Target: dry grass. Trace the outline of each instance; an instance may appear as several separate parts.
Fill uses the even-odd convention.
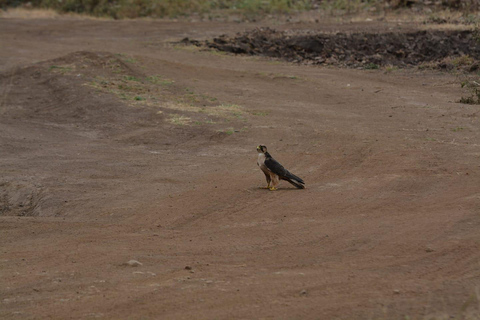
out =
[[[273,0],[269,1],[259,0],[225,0],[221,1],[211,0],[167,0],[163,1],[151,0],[138,0],[134,1],[128,0],[107,1],[53,0],[34,0],[27,5],[39,8],[48,8],[53,9],[59,12],[68,12],[83,13],[99,17],[110,17],[116,19],[127,19],[147,17],[159,18],[166,17],[172,18],[181,17],[185,17],[191,15],[199,15],[205,18],[211,19],[216,15],[224,16],[232,14],[239,14],[245,16],[257,16],[275,13],[289,13],[311,9],[312,0]]]
[[[0,18],[9,19],[63,19],[67,18],[79,20],[110,20],[110,18],[100,17],[96,17],[84,14],[72,13],[60,13],[52,9],[28,8],[19,7],[15,8],[9,8],[6,10],[0,10]]]
[[[15,8],[10,8],[4,11],[0,10],[0,18],[13,19],[54,19],[63,16],[52,9],[37,9]]]
[[[240,105],[220,103],[217,98],[205,94],[197,93],[193,88],[180,86],[173,80],[160,75],[145,76],[140,74],[132,75],[123,67],[120,61],[135,61],[134,65],[141,65],[140,61],[124,55],[116,55],[116,59],[108,59],[104,67],[108,72],[101,75],[90,75],[85,85],[93,88],[98,92],[108,93],[114,95],[129,105],[139,107],[153,108],[159,114],[179,114],[183,117],[171,116],[168,120],[172,123],[178,125],[188,125],[194,123],[212,124],[216,121],[227,122],[235,120],[246,121],[247,113]],[[49,66],[49,72],[65,75],[74,75],[89,68],[83,61],[78,64],[61,64]]]
[[[192,121],[190,117],[187,117],[180,114],[171,114],[169,117],[168,121],[175,125],[187,125],[191,123]]]

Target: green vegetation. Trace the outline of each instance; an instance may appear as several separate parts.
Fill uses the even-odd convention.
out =
[[[34,7],[55,9],[60,12],[69,12],[82,13],[102,17],[111,17],[115,19],[146,17],[172,17],[187,16],[195,13],[204,14],[219,10],[223,10],[247,14],[251,14],[286,13],[294,11],[308,10],[312,8],[313,0],[273,0],[269,1],[259,0],[61,0],[33,0],[29,2]],[[13,7],[22,5],[22,1],[16,0],[0,0],[0,7]]]
[[[168,86],[173,85],[175,81],[169,79],[165,79],[158,75],[153,75],[155,76],[151,76],[147,77],[147,81],[148,81],[153,84],[159,84],[164,86]]]
[[[72,66],[63,66],[51,65],[48,70],[52,72],[57,72],[63,74],[70,72],[71,71],[75,68]]]
[[[234,134],[235,130],[232,128],[228,128],[230,129],[226,129],[222,132],[224,132],[228,135],[230,135]]]
[[[472,77],[465,76],[465,80],[461,82],[461,87],[466,89],[469,94],[467,97],[461,97],[459,103],[469,104],[473,104],[480,105],[480,84],[479,73],[478,73]],[[473,65],[476,61],[468,55],[466,56],[462,56],[456,59],[455,61],[457,65]],[[474,31],[475,37],[477,44],[480,44],[480,28],[477,24]]]
[[[134,81],[141,82],[141,80],[136,77],[132,76],[125,76],[124,79],[130,81]]]
[[[50,9],[60,12],[86,14],[98,17],[109,17],[115,19],[149,17],[158,18],[171,17],[169,18],[183,17],[197,14],[210,19],[231,14],[241,15],[248,19],[255,19],[260,16],[270,14],[281,14],[312,10],[317,10],[335,14],[348,14],[368,11],[373,12],[379,12],[401,8],[407,8],[413,6],[434,8],[440,6],[448,10],[464,11],[466,24],[470,21],[477,21],[477,17],[471,13],[480,8],[479,0],[445,0],[441,1],[421,0],[412,1],[402,0],[32,0],[28,1],[16,0],[0,0],[0,9],[22,6],[27,4],[28,7]],[[432,15],[431,22],[436,23],[443,22],[443,18]]]
[[[474,80],[466,80],[461,83],[461,88],[466,88],[469,94],[467,97],[461,97],[460,102],[459,100],[460,103],[469,104],[480,104],[480,83]]]
[[[379,65],[374,63],[370,63],[366,65],[365,65],[364,69],[370,70],[374,70],[379,69]]]

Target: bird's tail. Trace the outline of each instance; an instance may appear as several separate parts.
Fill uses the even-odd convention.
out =
[[[288,180],[293,180],[301,184],[305,184],[305,182],[299,177],[295,175],[288,171],[287,170],[286,178],[290,179]]]
[[[303,180],[299,179],[303,182],[297,182],[291,179],[286,179],[286,181],[287,181],[296,187],[296,188],[300,189],[304,189],[306,187],[301,183],[304,183]]]

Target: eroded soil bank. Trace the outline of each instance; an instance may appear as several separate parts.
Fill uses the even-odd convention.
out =
[[[287,61],[318,65],[326,64],[353,67],[360,67],[373,69],[382,66],[396,66],[400,67],[424,65],[446,69],[450,69],[456,66],[467,66],[469,71],[474,71],[478,69],[477,61],[480,57],[479,35],[473,31],[419,31],[413,32],[351,33],[321,34],[311,31],[293,32],[279,31],[268,28],[260,28],[232,36],[225,35],[202,42],[186,39],[182,42],[213,48],[218,50],[237,54],[258,55],[283,59]]]

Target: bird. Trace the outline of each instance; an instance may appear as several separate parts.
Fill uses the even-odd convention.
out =
[[[257,164],[265,175],[267,183],[267,187],[263,187],[272,191],[277,190],[277,187],[281,179],[290,183],[299,189],[305,189],[305,182],[299,177],[291,173],[286,169],[269,154],[265,145],[258,145],[257,147],[258,157]]]

